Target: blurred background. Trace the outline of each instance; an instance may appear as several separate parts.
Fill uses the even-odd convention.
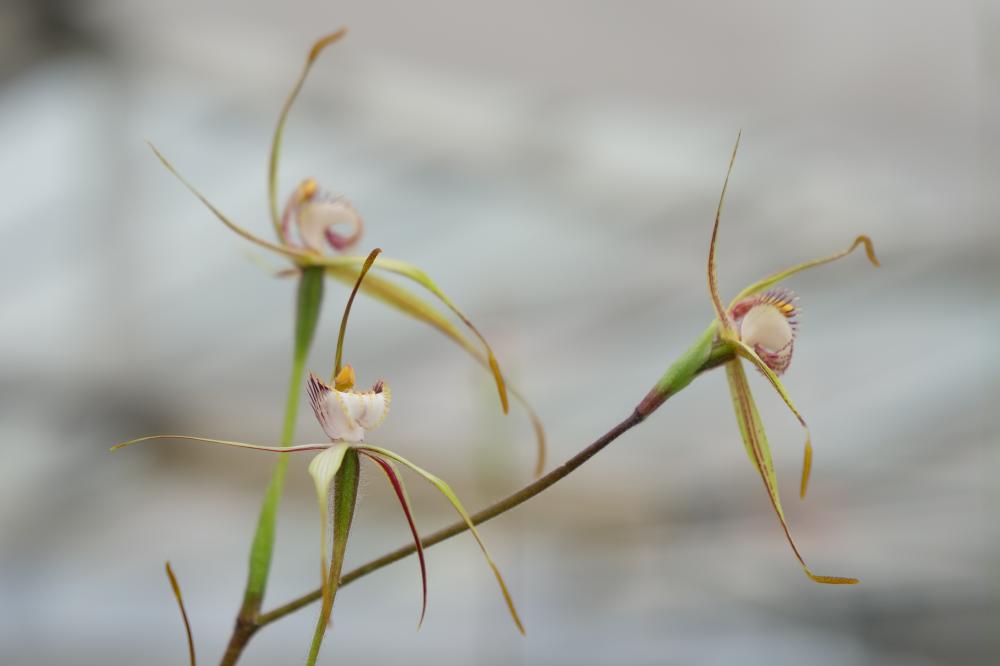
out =
[[[267,236],[265,168],[272,123],[313,39],[344,24],[351,33],[317,64],[289,121],[281,172],[282,197],[306,175],[351,199],[367,219],[361,252],[375,246],[426,269],[490,338],[509,379],[528,396],[546,422],[553,467],[621,420],[712,317],[703,270],[712,217],[735,133],[744,130],[719,241],[720,280],[725,295],[778,268],[841,249],[859,232],[872,235],[884,267],[876,271],[859,255],[791,280],[805,313],[787,387],[811,423],[816,451],[811,497],[797,501],[802,433],[760,376],[750,377],[769,433],[793,534],[815,572],[860,577],[858,588],[817,587],[801,574],[740,440],[723,373],[706,375],[566,481],[482,528],[528,627],[519,638],[472,539],[465,535],[429,550],[430,606],[420,632],[418,563],[408,558],[343,589],[321,662],[369,664],[988,664],[1000,660],[1000,494],[997,490],[1000,302],[998,4],[990,2],[505,2],[162,2],[7,0],[0,6],[0,531],[0,661],[6,664],[186,664],[182,627],[161,567],[170,558],[179,576],[203,662],[216,662],[228,637],[246,574],[246,554],[272,457],[170,442],[108,455],[108,445],[143,434],[171,432],[268,442],[279,438],[290,354],[294,282],[269,276],[280,263],[231,234],[157,162],[143,141],[152,139],[224,212]],[[517,405],[503,418],[489,377],[446,338],[373,300],[357,301],[345,350],[363,385],[385,376],[394,388],[393,414],[372,438],[446,477],[473,511],[529,481],[534,451],[530,422]],[[318,516],[304,456],[291,466],[266,608],[317,586]],[[379,474],[368,468],[346,566],[356,565],[409,540],[401,512]],[[314,605],[261,631],[241,664],[300,663],[318,612]],[[346,288],[331,282],[310,369],[328,373]],[[448,504],[413,478],[409,484],[418,525],[427,533],[454,520]],[[322,433],[303,402],[297,442],[319,441]]]

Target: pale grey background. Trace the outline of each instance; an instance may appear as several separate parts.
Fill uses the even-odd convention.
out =
[[[531,397],[547,424],[555,464],[621,419],[710,318],[703,264],[714,206],[736,130],[744,132],[720,242],[720,279],[727,294],[772,269],[841,248],[859,231],[873,236],[885,267],[875,271],[859,256],[793,280],[806,314],[787,385],[811,422],[817,451],[812,495],[804,504],[795,499],[801,442],[797,425],[758,377],[752,379],[772,441],[792,528],[814,571],[861,577],[857,589],[817,587],[802,577],[742,448],[721,372],[704,378],[566,482],[482,530],[512,588],[530,633],[517,637],[471,538],[459,538],[428,551],[430,606],[423,630],[415,632],[420,590],[415,561],[404,561],[344,589],[322,662],[500,664],[986,664],[1000,655],[1000,530],[997,526],[998,277],[998,5],[990,2],[506,2],[29,2],[0,8],[0,452],[0,662],[14,664],[82,663],[177,664],[186,659],[180,625],[161,567],[169,557],[180,575],[203,661],[213,663],[223,648],[244,581],[246,550],[271,459],[171,443],[109,456],[108,445],[139,434],[169,431],[270,442],[278,436],[290,347],[292,282],[272,279],[249,258],[261,254],[229,233],[156,162],[143,141],[153,139],[224,211],[266,235],[265,158],[272,123],[312,38],[345,24],[352,32],[317,65],[289,125],[281,180],[285,191],[308,174],[351,198],[368,220],[366,243],[426,268],[491,338],[510,378]],[[356,306],[346,351],[364,383],[384,375],[394,386],[393,415],[374,438],[449,478],[472,509],[526,482],[532,455],[530,426],[520,410],[500,418],[488,377],[446,339],[370,300]],[[317,519],[304,457],[292,465],[268,606],[296,596],[317,584]],[[408,532],[388,488],[370,472],[349,554],[355,564],[406,541]],[[316,618],[312,607],[265,630],[252,642],[244,664],[300,663]],[[345,289],[332,283],[311,368],[328,370]],[[411,480],[417,522],[427,531],[452,520],[444,501]],[[299,442],[321,434],[303,409]]]

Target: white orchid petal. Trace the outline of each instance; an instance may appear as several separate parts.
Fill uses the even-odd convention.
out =
[[[366,431],[378,427],[387,416],[391,399],[391,393],[384,382],[379,382],[372,390],[365,392],[339,391],[326,384],[312,373],[308,385],[310,401],[317,419],[330,440],[357,443],[364,441]]]

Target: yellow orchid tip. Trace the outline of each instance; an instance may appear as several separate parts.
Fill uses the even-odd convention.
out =
[[[807,570],[805,572],[810,579],[815,582],[820,584],[835,585],[855,585],[860,583],[859,579],[851,577],[827,576],[813,574]]]
[[[300,202],[313,198],[318,190],[318,182],[313,178],[309,178],[304,180],[299,186],[297,196]]]
[[[856,239],[851,249],[853,250],[859,244],[864,244],[867,257],[872,265],[879,268],[881,265],[875,253],[872,241],[867,235],[859,235]]]
[[[347,34],[347,27],[343,27],[338,30],[322,37],[313,44],[308,57],[308,62],[312,63],[326,47],[342,38]]]
[[[349,365],[345,365],[338,374],[334,377],[334,383],[336,391],[347,391],[353,388],[356,382],[356,376],[353,367]]]

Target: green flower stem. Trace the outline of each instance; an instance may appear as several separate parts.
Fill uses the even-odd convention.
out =
[[[314,666],[327,628],[338,588],[348,539],[356,505],[359,479],[359,454],[354,448],[348,448],[334,481],[333,546],[333,552],[328,576],[329,584],[328,595],[318,619],[306,666]]]
[[[223,666],[235,664],[247,642],[256,630],[258,616],[267,584],[273,554],[276,518],[288,465],[288,455],[282,455],[276,464],[263,501],[249,557],[249,573],[244,597],[228,647],[222,661]],[[293,361],[289,383],[281,441],[281,446],[289,446],[293,440],[306,360],[313,340],[322,304],[324,272],[322,268],[309,267],[304,269],[299,280],[297,296]]]
[[[642,408],[648,401],[644,400],[632,414],[566,462],[520,490],[471,516],[471,524],[478,525],[504,513],[537,495],[571,473],[620,436],[643,421],[652,410]],[[699,374],[723,364],[735,354],[728,344],[716,344],[707,331],[686,354],[679,359],[652,391],[664,396],[659,405],[668,397],[677,393]],[[408,544],[343,574],[340,580],[340,587],[417,552],[415,544]],[[322,598],[322,589],[317,589],[273,610],[258,616],[256,630]],[[470,527],[463,521],[459,521],[421,539],[421,546],[425,549],[466,531]],[[693,365],[693,355],[702,360],[699,365]],[[671,385],[670,376],[675,383]]]

